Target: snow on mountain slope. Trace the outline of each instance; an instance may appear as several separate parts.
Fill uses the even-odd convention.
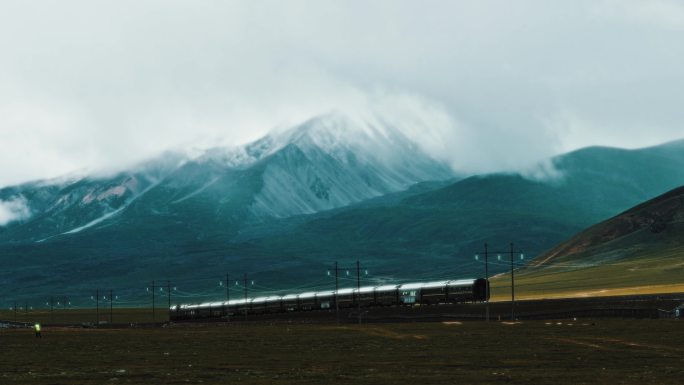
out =
[[[453,173],[447,166],[432,159],[421,151],[400,132],[389,127],[365,125],[337,115],[333,115],[311,120],[266,142],[271,143],[289,143],[275,152],[266,151],[271,154],[267,159],[263,174],[263,187],[256,196],[250,211],[257,217],[267,216],[282,217],[300,214],[307,214],[344,206],[389,193],[403,190],[416,183],[427,180],[439,180],[451,177]]]
[[[428,180],[443,180],[454,176],[450,168],[425,154],[399,131],[391,127],[367,124],[339,115],[327,115],[310,120],[288,130],[273,133],[245,146],[208,149],[202,156],[190,161],[172,173],[144,199],[137,203],[138,209],[166,215],[183,212],[189,222],[209,221],[218,225],[226,221],[221,216],[232,218],[231,223],[243,221],[259,222],[296,215],[309,214],[340,207],[393,192],[404,190],[415,183]]]
[[[24,199],[31,214],[22,220],[0,227],[0,237],[9,242],[24,240],[40,240],[64,233],[76,232],[101,222],[116,214],[173,170],[183,161],[181,155],[169,153],[160,158],[135,167],[128,171],[115,174],[72,178],[62,178],[51,181],[38,181],[0,189],[0,200],[19,196]]]
[[[312,119],[291,129],[273,133],[245,146],[209,149],[193,160],[173,154],[167,154],[144,164],[135,169],[110,176],[93,176],[58,185],[38,184],[22,186],[12,195],[12,189],[0,189],[0,198],[20,195],[26,199],[33,214],[28,220],[0,229],[0,237],[5,233],[7,240],[48,238],[56,235],[80,232],[124,216],[128,224],[147,221],[151,215],[170,218],[199,228],[212,227],[217,231],[229,225],[234,228],[245,222],[260,222],[302,214],[309,214],[340,207],[393,192],[401,191],[420,181],[449,179],[454,174],[448,166],[432,159],[398,130],[376,122],[372,124],[338,115],[328,115]]]

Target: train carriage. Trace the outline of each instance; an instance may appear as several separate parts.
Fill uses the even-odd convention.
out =
[[[477,300],[478,296],[475,289],[477,280],[458,280],[454,281],[449,281],[445,287],[445,292],[446,302],[452,303],[467,302],[472,302]]]
[[[334,308],[335,306],[335,292],[333,291],[325,291],[323,292],[317,292],[318,306],[319,309],[327,309]]]
[[[267,296],[265,297],[259,297],[255,298],[250,301],[250,313],[258,314],[261,313],[269,313],[278,312],[280,309],[280,296]]]
[[[401,285],[387,285],[379,286],[375,288],[375,304],[378,306],[388,306],[392,305],[399,304],[400,300],[399,292],[398,287]]]
[[[420,294],[420,303],[427,304],[433,304],[444,303],[448,301],[448,281],[439,281],[433,282],[424,283],[420,286],[419,290]]]
[[[284,311],[294,311],[299,309],[299,305],[298,296],[297,294],[290,294],[282,297],[281,298],[281,309]]]
[[[257,314],[265,312],[266,302],[267,297],[259,297],[251,299],[248,300],[250,313]]]
[[[303,293],[298,295],[298,299],[299,303],[298,308],[300,310],[312,310],[316,308],[318,304],[316,294],[316,292],[309,292]]]
[[[355,303],[354,304],[355,289],[348,288],[346,289],[341,289],[337,291],[337,298],[340,308],[352,307]]]
[[[282,310],[281,303],[281,296],[270,296],[266,298],[264,306],[264,312],[269,313],[274,313],[279,312]]]
[[[356,296],[355,300],[360,301],[360,306],[364,307],[373,306],[375,303],[375,286],[365,286],[355,290]]]
[[[248,313],[250,309],[250,305],[249,300],[241,299],[237,300],[230,301],[230,307],[233,311],[234,314],[244,314]]]

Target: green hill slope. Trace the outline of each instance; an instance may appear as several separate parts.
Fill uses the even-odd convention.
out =
[[[517,291],[528,296],[569,295],[590,295],[684,291],[684,187],[680,187],[637,206],[581,232],[541,256],[531,264],[517,273],[518,280]],[[505,291],[509,277],[500,277],[500,288]]]

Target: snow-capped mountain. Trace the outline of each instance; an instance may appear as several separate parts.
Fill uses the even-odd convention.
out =
[[[387,126],[366,125],[338,116],[329,116],[312,120],[292,130],[262,140],[248,147],[251,153],[268,154],[263,162],[262,186],[249,210],[255,217],[284,217],[300,214],[307,214],[344,206],[389,193],[403,190],[420,181],[444,179],[453,175],[449,168],[437,162],[425,154],[399,131]]]
[[[238,232],[241,223],[267,221],[271,218],[282,218],[337,208],[389,193],[403,190],[420,181],[448,179],[454,175],[449,167],[432,159],[398,130],[378,123],[370,124],[337,115],[329,115],[313,119],[291,129],[270,134],[255,142],[235,148],[212,148],[193,160],[175,153],[168,153],[132,169],[110,176],[90,176],[74,180],[44,181],[0,189],[0,201],[21,201],[29,214],[0,227],[0,236],[5,242],[40,241],[122,221],[180,222],[204,228],[216,226],[216,231]]]

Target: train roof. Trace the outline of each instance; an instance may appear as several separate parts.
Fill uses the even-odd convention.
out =
[[[374,289],[377,291],[390,291],[395,290],[401,285],[396,284],[392,284],[390,285],[384,285],[378,286]]]
[[[318,292],[316,293],[317,297],[321,298],[326,297],[331,297],[335,295],[335,291],[334,290],[332,291],[326,291]]]
[[[372,292],[376,290],[377,287],[375,286],[363,286],[365,287],[361,287],[357,290],[354,290],[355,292],[366,293]]]
[[[258,297],[251,299],[250,303],[266,302],[280,300],[281,297],[279,296],[261,296],[263,297]]]
[[[465,279],[461,280],[456,280],[438,281],[428,282],[408,283],[400,285],[399,288],[401,290],[412,290],[432,288],[436,288],[448,286],[452,287],[457,286],[468,286],[473,284],[475,280],[473,279]]]
[[[298,295],[299,298],[301,299],[305,299],[312,298],[316,297],[317,293],[318,292],[306,292]]]

